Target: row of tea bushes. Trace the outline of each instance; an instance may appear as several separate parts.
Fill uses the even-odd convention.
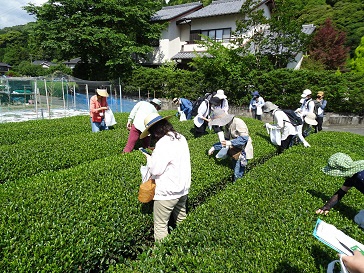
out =
[[[108,272],[256,272],[326,272],[327,263],[337,258],[337,253],[314,238],[312,234],[316,221],[319,217],[315,214],[315,210],[323,205],[342,184],[344,179],[325,175],[321,170],[327,163],[327,159],[335,152],[345,152],[352,156],[353,160],[363,159],[364,149],[364,137],[348,133],[323,132],[309,136],[308,140],[312,148],[294,147],[256,167],[235,183],[228,185],[226,189],[212,197],[207,202],[190,213],[185,221],[167,237],[163,243],[139,256],[136,261],[126,261],[110,268]],[[334,225],[356,240],[363,242],[363,232],[353,221],[353,216],[362,208],[362,194],[354,189],[330,212],[329,216],[319,216],[324,220]]]
[[[49,119],[26,121],[27,122],[5,123],[0,124],[0,145],[6,145],[17,144],[25,141],[34,140],[43,140],[48,139],[54,137],[74,135],[81,133],[85,133],[91,131],[90,120],[89,116],[75,116],[75,117],[55,119],[49,120]]]
[[[86,162],[105,157],[111,154],[121,153],[122,149],[125,144],[127,136],[126,134],[123,135],[115,131],[111,130],[96,134],[90,133],[80,133],[76,135],[64,136],[26,141],[18,144],[0,146],[0,164],[1,168],[0,177],[0,182],[3,183],[9,180],[14,180],[25,177],[28,177],[44,171],[58,170],[68,168],[81,163]]]
[[[114,130],[104,131],[96,134],[91,132],[89,117],[81,116],[50,120],[31,121],[19,123],[12,123],[12,127],[7,124],[0,124],[0,129],[3,145],[0,145],[0,164],[1,168],[0,177],[0,183],[25,177],[31,176],[44,171],[60,170],[97,159],[116,154],[121,153],[124,146],[127,140],[128,132],[125,127],[127,121],[128,113],[115,113],[118,124]]]
[[[124,146],[127,140],[128,132],[125,127],[127,119],[128,113],[120,113],[115,115],[120,125],[116,129],[102,132],[96,134],[91,132],[87,122],[87,132],[74,133],[69,135],[63,134],[58,131],[58,135],[53,133],[58,128],[77,128],[81,117],[76,117],[52,120],[48,120],[38,128],[36,128],[31,127],[36,124],[30,120],[31,126],[29,127],[28,122],[20,123],[15,126],[20,128],[12,131],[10,127],[6,127],[9,131],[5,132],[4,126],[0,126],[0,130],[11,139],[18,138],[18,133],[23,132],[25,136],[29,135],[33,136],[29,140],[25,140],[11,145],[0,145],[0,164],[1,168],[0,179],[0,183],[24,177],[28,177],[44,171],[57,170],[68,168],[84,162],[87,162],[110,155],[121,153]],[[179,122],[176,117],[170,120],[175,126],[178,131],[185,135],[187,139],[193,139],[193,121]],[[33,132],[39,132],[33,134],[25,133],[29,128],[33,128]],[[165,111],[163,115],[171,114],[171,111]],[[88,121],[87,117],[82,117],[84,121]],[[37,134],[37,139],[33,137]],[[261,130],[259,122],[259,131]]]
[[[1,217],[0,232],[1,239],[0,246],[2,250],[0,266],[5,272],[20,272],[39,271],[50,272],[97,271],[106,269],[110,264],[121,263],[129,259],[133,259],[144,250],[148,250],[153,243],[152,218],[149,205],[141,205],[137,200],[137,192],[140,181],[139,166],[145,163],[145,157],[137,151],[129,154],[113,155],[89,162],[64,170],[44,172],[36,176],[21,179],[0,186]],[[192,164],[193,184],[189,198],[193,209],[216,193],[222,186],[226,187],[232,172],[227,160],[216,161],[213,157],[208,157],[206,151],[217,139],[216,135],[209,134],[201,138],[189,140]],[[257,145],[256,154],[274,153],[275,149],[267,143],[266,137],[254,136]],[[180,131],[188,130],[191,126],[188,122],[175,124]],[[251,128],[256,126],[257,131],[263,128],[259,121],[251,121]],[[104,132],[107,134],[89,134],[95,137],[104,136],[112,132]],[[80,133],[79,138],[85,140],[86,134]]]

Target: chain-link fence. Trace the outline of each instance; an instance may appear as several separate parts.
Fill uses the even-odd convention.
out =
[[[127,98],[122,94],[122,86],[113,84],[107,81],[87,81],[79,79],[66,75],[56,73],[50,76],[33,78],[27,77],[4,77],[0,78],[0,122],[21,121],[32,119],[49,118],[53,118],[84,114],[88,114],[90,97],[95,94],[96,88],[106,88],[109,94],[108,101],[109,107],[115,112],[130,112],[132,108],[138,100],[137,99]]]

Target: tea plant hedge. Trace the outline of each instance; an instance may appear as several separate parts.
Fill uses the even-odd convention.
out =
[[[321,170],[330,155],[339,151],[349,153],[354,160],[362,159],[364,148],[364,137],[347,133],[324,132],[307,137],[312,148],[296,146],[256,167],[235,183],[228,185],[226,189],[218,193],[189,214],[187,219],[161,244],[139,256],[138,260],[113,267],[109,272],[326,272],[326,267],[329,262],[338,258],[336,253],[313,237],[312,232],[318,217],[314,212],[343,184],[343,179],[326,176]],[[354,188],[327,217],[319,216],[324,220],[335,225],[346,233],[359,241],[364,241],[363,231],[353,221],[354,215],[363,208],[362,195]]]
[[[176,129],[187,137],[191,153],[192,173],[192,185],[189,197],[189,216],[167,239],[162,245],[154,247],[152,226],[151,204],[143,205],[136,200],[140,181],[139,165],[145,164],[145,157],[137,151],[127,154],[120,154],[128,136],[125,127],[127,114],[116,114],[118,125],[115,129],[94,134],[90,132],[89,119],[83,119],[86,123],[80,132],[52,134],[53,120],[46,125],[40,124],[41,132],[34,132],[36,139],[3,144],[0,148],[8,153],[8,158],[1,158],[1,166],[10,161],[15,174],[11,175],[10,170],[0,187],[1,220],[0,225],[0,267],[6,272],[101,272],[108,270],[112,272],[242,272],[238,267],[239,262],[244,261],[244,272],[275,272],[278,261],[283,261],[282,254],[287,254],[289,263],[297,255],[297,268],[301,269],[306,262],[311,269],[313,259],[307,249],[314,247],[322,268],[312,270],[318,273],[333,256],[325,255],[330,252],[310,237],[316,216],[312,212],[340,185],[341,181],[330,178],[327,183],[319,169],[325,162],[330,153],[339,150],[348,152],[356,158],[363,154],[363,137],[342,133],[325,132],[310,136],[308,140],[313,147],[307,149],[297,145],[278,157],[260,121],[244,118],[250,130],[253,141],[255,158],[249,162],[248,171],[242,179],[233,184],[231,180],[232,170],[230,161],[207,156],[207,150],[219,138],[211,133],[196,139],[192,136],[193,121],[180,122],[175,118],[170,119]],[[335,211],[327,218],[339,221],[345,220],[350,229],[355,231],[351,216],[347,219]],[[56,120],[57,126],[76,126],[81,117]],[[15,132],[27,131],[28,122],[17,124],[18,128]],[[359,196],[355,191],[345,198],[350,206],[352,195],[357,202]],[[293,242],[295,238],[301,243],[300,252],[291,248],[297,247]],[[25,154],[18,149],[25,149],[29,154],[27,161],[32,164],[24,164]],[[280,271],[290,271],[289,265],[282,265]],[[171,115],[174,111],[164,111],[162,115]],[[304,210],[299,213],[296,206],[301,206]],[[290,225],[295,232],[286,231]],[[97,151],[97,156],[91,155],[92,151]],[[267,253],[271,255],[269,259],[264,257]],[[0,130],[4,130],[0,123]]]

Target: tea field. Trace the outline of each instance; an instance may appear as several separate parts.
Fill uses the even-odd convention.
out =
[[[249,162],[247,172],[243,178],[231,183],[232,172],[230,159],[222,160],[207,156],[207,151],[218,138],[212,132],[198,139],[193,138],[193,121],[179,122],[177,118],[170,119],[176,129],[188,138],[191,155],[192,183],[189,198],[189,213],[187,219],[173,231],[162,244],[154,245],[151,204],[140,204],[137,199],[138,189],[141,179],[139,168],[146,163],[145,157],[138,151],[127,154],[121,154],[129,133],[125,128],[128,113],[115,113],[117,124],[113,130],[92,134],[88,116],[81,116],[57,119],[0,124],[0,207],[0,267],[3,272],[326,272],[327,263],[337,258],[336,253],[313,237],[312,232],[318,217],[314,212],[343,184],[343,179],[326,176],[321,171],[330,155],[336,152],[348,153],[354,160],[363,159],[364,149],[364,137],[355,134],[336,132],[322,132],[306,137],[312,147],[308,148],[298,144],[278,156],[271,143],[262,122],[244,117],[253,140],[254,158]],[[320,216],[323,220],[334,225],[358,241],[364,242],[363,231],[353,222],[353,217],[363,206],[363,196],[353,188],[328,216]],[[162,111],[162,115],[174,114],[174,111]]]

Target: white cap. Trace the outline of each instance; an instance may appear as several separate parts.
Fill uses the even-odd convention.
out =
[[[302,94],[301,97],[303,98],[307,97],[307,96],[312,94],[311,90],[307,89],[305,89]]]
[[[163,105],[162,104],[162,102],[158,99],[155,98],[150,101],[159,106]]]

